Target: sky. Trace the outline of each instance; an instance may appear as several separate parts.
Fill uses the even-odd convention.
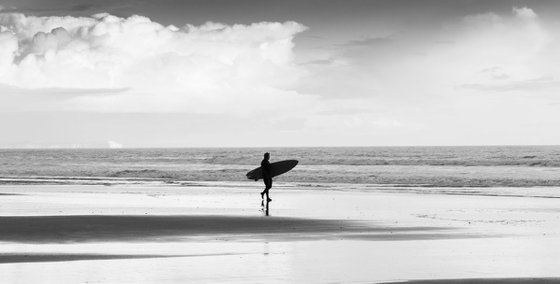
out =
[[[329,146],[485,145],[560,145],[560,20],[560,1],[416,1],[316,0],[312,1],[228,0],[193,1],[171,0],[154,1],[140,0],[115,1],[97,0],[0,0],[0,147],[222,147]]]

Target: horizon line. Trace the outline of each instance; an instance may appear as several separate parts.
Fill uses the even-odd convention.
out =
[[[327,145],[305,146],[224,146],[171,146],[167,147],[163,146],[157,146],[153,147],[149,146],[145,147],[96,147],[95,146],[89,147],[28,147],[6,147],[0,146],[0,150],[125,150],[158,149],[231,149],[235,148],[248,149],[277,148],[404,148],[411,147],[409,148],[450,147],[555,147],[560,146],[560,144],[462,144],[460,145],[352,145],[346,146],[342,145],[332,146]]]

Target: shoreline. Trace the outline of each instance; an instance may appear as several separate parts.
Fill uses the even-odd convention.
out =
[[[393,184],[339,183],[287,182],[274,182],[274,190],[334,191],[355,192],[378,192],[424,194],[436,194],[466,196],[510,197],[549,198],[556,199],[560,198],[560,186],[487,186],[483,187],[475,186],[440,186],[421,184]],[[235,189],[242,188],[259,190],[263,187],[261,181],[175,181],[152,179],[130,178],[78,177],[56,177],[6,178],[0,177],[0,196],[25,194],[18,189],[24,188],[59,187],[63,189],[73,186],[78,187],[100,188],[102,191],[111,188],[141,187],[189,189],[205,187],[210,188],[230,188]]]

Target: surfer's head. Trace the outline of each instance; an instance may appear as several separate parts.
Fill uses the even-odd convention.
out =
[[[271,155],[267,152],[265,153],[264,154],[264,159],[269,160],[270,156]]]

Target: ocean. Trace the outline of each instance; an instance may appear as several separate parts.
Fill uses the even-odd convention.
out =
[[[159,149],[0,149],[0,184],[75,184],[160,183],[184,185],[194,181],[227,182],[237,182],[248,181],[245,176],[246,172],[259,166],[264,152],[271,152],[271,162],[287,159],[296,159],[300,162],[296,168],[287,174],[275,178],[275,182],[290,183],[311,187],[326,184],[352,184],[407,187],[560,187],[560,146],[471,146],[465,147],[341,147],[337,148],[319,147],[269,148],[183,148]]]

